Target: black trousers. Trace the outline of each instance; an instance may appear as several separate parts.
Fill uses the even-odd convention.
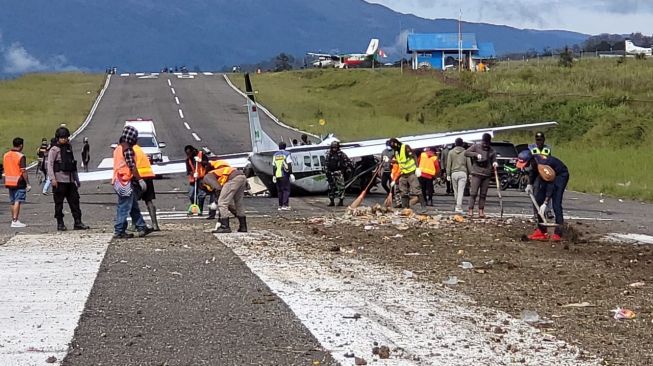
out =
[[[387,171],[388,172],[384,171],[382,174],[381,183],[384,190],[388,193],[390,192],[390,186],[391,176],[391,172]]]
[[[63,211],[63,206],[64,200],[67,200],[73,217],[76,223],[80,223],[82,214],[80,207],[80,198],[77,187],[75,183],[58,183],[57,187],[52,187],[55,206],[55,217],[57,221],[62,220],[64,216]]]

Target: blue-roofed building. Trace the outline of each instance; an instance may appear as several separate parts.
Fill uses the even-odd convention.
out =
[[[476,35],[472,33],[461,33],[459,46],[459,33],[429,33],[427,34],[409,34],[407,41],[407,52],[412,55],[412,69],[426,68],[430,69],[443,70],[450,66],[457,65],[459,57],[459,50],[462,51],[464,66],[474,71],[478,63],[497,58],[493,43],[483,42],[479,43],[476,39]]]

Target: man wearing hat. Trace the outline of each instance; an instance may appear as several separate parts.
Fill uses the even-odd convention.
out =
[[[562,205],[563,195],[569,180],[569,172],[567,166],[560,160],[554,157],[541,154],[534,154],[529,150],[525,150],[518,154],[518,160],[517,167],[522,169],[529,165],[531,169],[529,176],[529,187],[539,178],[544,183],[537,193],[535,199],[539,207],[538,223],[543,222],[540,216],[544,215],[549,205],[552,205],[555,215],[556,226],[554,235],[550,238],[554,241],[560,241],[561,239],[564,222]],[[548,239],[547,228],[539,224],[538,227],[528,238],[532,240],[544,240]]]
[[[147,185],[138,172],[135,153],[133,147],[137,142],[138,136],[138,132],[133,126],[125,126],[118,144],[113,153],[113,173],[112,184],[118,197],[117,211],[114,229],[114,238],[125,239],[133,237],[133,234],[126,233],[127,225],[127,218],[130,216],[138,231],[138,235],[142,237],[149,234],[154,230],[146,225],[138,205],[139,190],[143,192],[147,191]]]

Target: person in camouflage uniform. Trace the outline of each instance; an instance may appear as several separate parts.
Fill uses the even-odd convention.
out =
[[[328,206],[334,206],[336,197],[339,199],[338,206],[343,206],[343,204],[345,193],[345,176],[347,171],[352,169],[352,165],[351,161],[344,152],[341,151],[339,142],[335,141],[331,143],[330,148],[326,155],[326,160],[325,171],[329,187],[328,196],[330,201]]]

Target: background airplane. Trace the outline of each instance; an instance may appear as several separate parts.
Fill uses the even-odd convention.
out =
[[[643,54],[646,56],[653,56],[653,48],[648,48],[636,46],[631,40],[626,40],[625,43],[625,51],[626,55],[636,55]]]
[[[379,47],[379,39],[371,39],[371,40],[365,53],[342,54],[344,55],[336,54],[315,53],[311,52],[306,54],[317,58],[312,64],[315,67],[323,68],[330,67],[343,68],[356,67],[361,65],[365,62],[372,62],[376,60],[377,55],[381,57],[385,57],[385,53]]]

